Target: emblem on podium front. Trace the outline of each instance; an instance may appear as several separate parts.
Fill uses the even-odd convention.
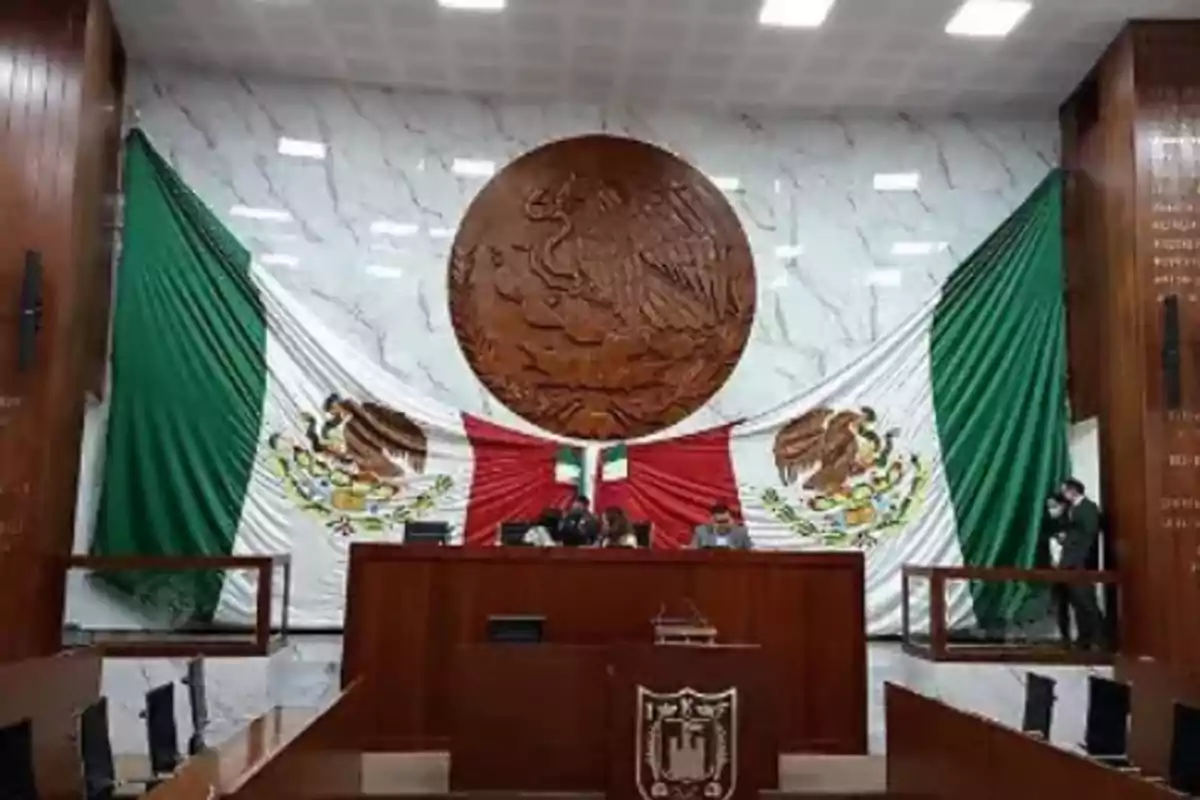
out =
[[[737,776],[738,699],[736,687],[717,693],[704,693],[688,688],[668,693],[656,692],[637,686],[636,751],[637,763],[635,773],[638,789],[644,800],[728,800],[735,792]]]

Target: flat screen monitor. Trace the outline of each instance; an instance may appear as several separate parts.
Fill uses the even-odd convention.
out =
[[[38,800],[33,758],[32,722],[29,718],[0,728],[0,797],[16,800]]]
[[[188,750],[189,755],[195,755],[205,749],[204,733],[207,727],[208,715],[204,663],[203,659],[197,657],[189,661],[185,681],[188,692],[192,726],[192,734],[189,739]]]
[[[107,698],[101,698],[83,710],[79,718],[79,741],[86,796],[87,800],[107,800],[113,797],[116,784],[115,768],[110,735]]]
[[[1200,709],[1181,704],[1176,704],[1174,710],[1173,734],[1169,760],[1168,781],[1171,788],[1184,794],[1192,796],[1200,795]]]
[[[493,615],[487,619],[487,642],[495,644],[538,644],[543,640],[545,617],[528,615]]]
[[[172,774],[179,764],[180,758],[175,712],[174,683],[168,683],[146,692],[146,716],[147,734],[152,772],[155,776]]]
[[[500,543],[505,546],[520,546],[527,545],[525,539],[525,535],[533,525],[529,522],[512,521],[502,523],[500,527]]]
[[[1127,753],[1128,721],[1130,710],[1130,690],[1126,684],[1094,675],[1089,677],[1089,695],[1084,746],[1087,754],[1098,757],[1124,757]]]
[[[1022,727],[1023,732],[1035,734],[1045,739],[1049,739],[1052,723],[1052,716],[1055,699],[1055,680],[1042,675],[1030,672],[1027,676],[1024,711]]]
[[[650,548],[652,544],[652,524],[648,522],[636,522],[631,525],[639,548]]]
[[[444,545],[449,540],[450,528],[449,523],[441,521],[414,521],[404,523],[404,544],[421,544]]]

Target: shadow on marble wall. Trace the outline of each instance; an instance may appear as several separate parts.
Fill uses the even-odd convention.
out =
[[[206,664],[210,725],[207,735],[209,744],[222,742],[254,718],[274,706],[317,708],[339,690],[342,638],[335,636],[302,636],[271,658],[211,659]],[[1018,665],[935,664],[910,658],[894,643],[872,643],[868,650],[869,734],[872,753],[885,751],[883,693],[885,681],[897,683],[962,708],[972,710],[1016,727],[1022,716],[1026,667]],[[109,659],[105,662],[102,689],[109,698],[114,751],[122,756],[136,756],[146,751],[144,722],[139,717],[147,690],[168,681],[181,682],[186,672],[186,660]],[[1074,667],[1039,667],[1035,670],[1058,681],[1058,697],[1051,740],[1060,746],[1073,747],[1083,740],[1088,675],[1093,674],[1111,675],[1111,670]],[[181,743],[192,733],[186,691],[177,692],[177,717]]]

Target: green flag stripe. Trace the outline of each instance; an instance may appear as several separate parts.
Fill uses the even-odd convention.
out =
[[[1056,172],[949,278],[934,316],[930,340],[932,389],[944,468],[955,513],[964,563],[970,566],[1032,566],[1047,492],[1068,473],[1065,316],[1062,271],[1061,176]],[[1012,619],[1029,596],[1028,588],[985,583],[973,587],[976,617],[985,626]]]
[[[250,255],[149,144],[137,130],[127,140],[125,174],[125,226],[114,320],[111,403],[104,479],[92,552],[99,555],[226,555],[232,552],[259,440],[266,383],[266,328],[262,306],[250,276]],[[211,618],[221,591],[222,574],[138,574],[108,575],[109,583],[158,607],[169,604],[178,615]]]

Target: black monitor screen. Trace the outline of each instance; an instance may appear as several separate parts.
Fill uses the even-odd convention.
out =
[[[1171,788],[1188,795],[1200,795],[1200,709],[1176,703],[1174,711],[1174,722],[1169,767],[1169,784]]]
[[[116,780],[109,728],[107,698],[101,698],[86,708],[79,717],[80,735],[79,740],[87,800],[104,800],[113,796]]]
[[[1127,685],[1097,676],[1089,676],[1089,700],[1085,736],[1085,751],[1092,756],[1124,756],[1127,752],[1128,721],[1130,709],[1130,691]]]
[[[545,617],[539,616],[490,616],[487,621],[487,642],[498,644],[536,644],[542,642],[544,629]]]
[[[449,523],[438,521],[414,521],[405,523],[404,530],[404,544],[430,544],[443,545],[449,540],[450,528]]]
[[[178,765],[180,758],[175,716],[174,683],[168,683],[146,692],[146,722],[152,772],[157,776],[172,773]]]
[[[32,720],[26,719],[17,723],[0,728],[0,797],[13,800],[37,800],[38,796],[36,785],[33,761]]]
[[[500,541],[502,545],[509,546],[519,546],[526,545],[525,536],[533,524],[528,522],[511,521],[502,523],[500,530]]]
[[[1038,734],[1044,738],[1049,738],[1052,724],[1052,715],[1055,698],[1055,680],[1032,672],[1027,677],[1025,705],[1022,729],[1026,732]]]

